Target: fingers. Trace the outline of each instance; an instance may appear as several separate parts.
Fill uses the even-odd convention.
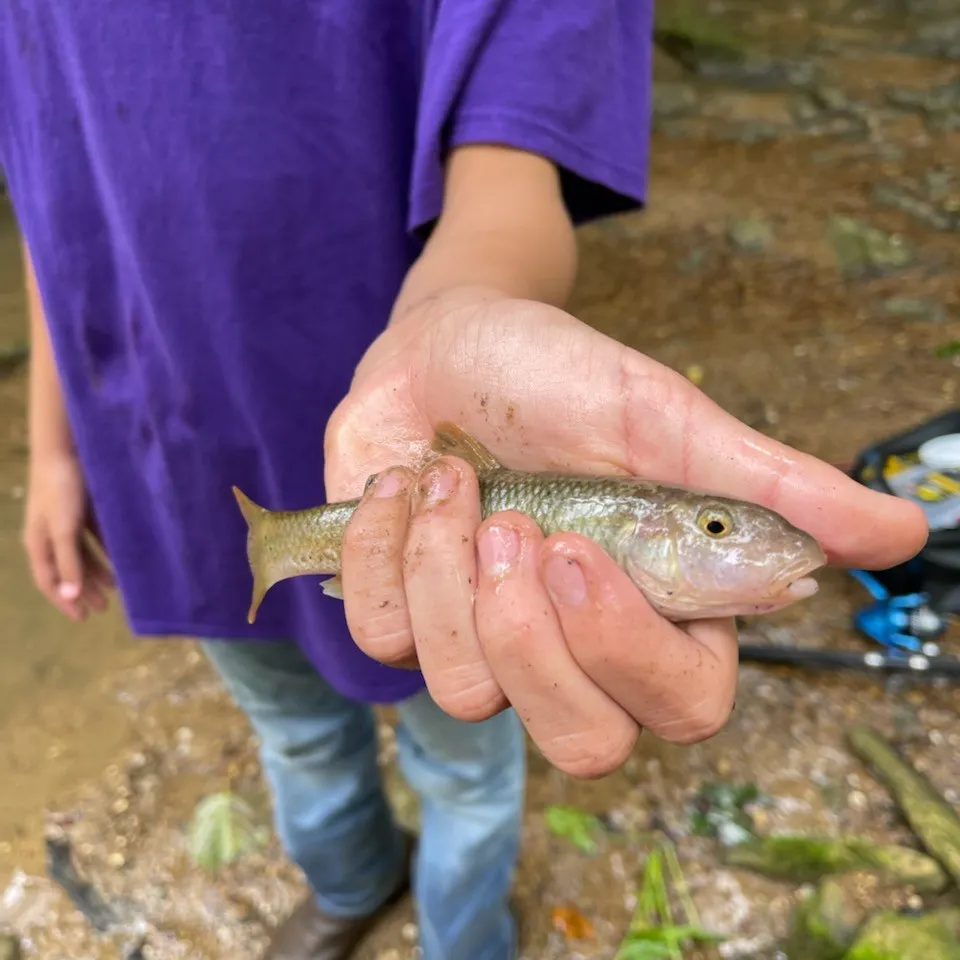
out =
[[[472,722],[490,717],[508,705],[484,655],[474,623],[474,596],[477,586],[475,533],[481,521],[479,490],[475,473],[464,461],[445,456],[424,470],[417,483],[404,553],[404,582],[419,663],[432,698],[448,715]]]
[[[355,642],[370,657],[388,665],[412,667],[416,665],[416,654],[403,579],[403,547],[409,521],[409,492],[413,477],[411,470],[398,467],[381,472],[370,488],[366,490],[345,531],[342,544],[341,575],[346,619]]]
[[[714,735],[725,724],[735,699],[738,665],[738,642],[732,620],[708,620],[693,622],[683,629],[659,617],[617,564],[599,546],[585,538],[572,534],[550,537],[539,550],[538,563],[564,633],[571,656],[581,669],[635,720],[658,737],[676,743],[692,744]]]
[[[494,676],[540,750],[553,765],[579,779],[602,776],[618,768],[626,760],[640,733],[636,721],[581,670],[566,644],[562,628],[540,576],[539,557],[543,537],[535,522],[520,513],[509,512],[490,518],[478,531],[478,551],[481,569],[476,600],[476,620],[479,639]]]
[[[780,443],[746,426],[677,374],[643,357],[626,358],[625,425],[627,464],[632,471],[653,473],[652,479],[666,479],[761,504],[777,511],[820,542],[832,563],[879,570],[905,561],[920,551],[930,531],[922,509],[906,500],[872,491],[825,462]],[[651,410],[665,411],[659,417],[651,417]]]
[[[52,604],[73,620],[80,621],[86,618],[86,607],[82,597],[82,577],[75,577],[72,581],[64,575],[60,568],[61,557],[69,553],[60,538],[58,551],[58,539],[52,536],[46,523],[39,519],[28,519],[24,532],[23,540],[32,577],[36,586]]]

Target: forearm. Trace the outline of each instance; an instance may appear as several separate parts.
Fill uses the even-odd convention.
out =
[[[391,315],[392,324],[433,299],[455,297],[461,291],[469,295],[529,299],[562,307],[569,297],[576,275],[577,255],[575,232],[563,203],[557,171],[548,160],[518,151],[494,146],[471,146],[454,151],[447,166],[444,209],[421,256],[408,273]]]
[[[28,432],[31,458],[35,460],[73,450],[73,441],[65,407],[63,393],[36,279],[28,251],[24,243],[23,253],[31,350],[28,399]]]

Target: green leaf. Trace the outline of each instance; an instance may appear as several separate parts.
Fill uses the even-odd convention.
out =
[[[189,855],[196,865],[210,872],[216,872],[224,866],[234,862],[249,852],[264,845],[269,840],[269,832],[255,824],[252,810],[246,802],[232,792],[226,791],[207,796],[198,804],[188,833],[187,844]]]
[[[551,806],[545,809],[546,824],[553,834],[568,840],[583,852],[594,853],[598,849],[595,837],[603,832],[603,826],[599,819],[594,815],[570,806]]]
[[[670,960],[676,956],[675,951],[668,945],[654,941],[637,941],[625,941],[620,948],[615,956],[615,960]]]
[[[721,942],[725,939],[722,935],[716,934],[694,925],[678,925],[653,928],[646,930],[634,931],[627,937],[660,942],[676,942],[681,943],[686,941],[705,942]]]
[[[953,340],[941,345],[936,348],[936,356],[940,358],[948,358],[960,355],[960,340]]]

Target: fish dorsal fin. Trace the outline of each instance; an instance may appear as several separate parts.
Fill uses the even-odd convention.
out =
[[[458,457],[468,462],[478,474],[502,469],[502,465],[482,443],[453,423],[444,422],[437,425],[431,449],[439,456],[448,455]]]

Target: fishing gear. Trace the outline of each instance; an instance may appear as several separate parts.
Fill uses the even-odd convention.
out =
[[[914,501],[925,511],[930,527],[928,542],[916,557],[887,570],[851,569],[847,572],[866,589],[873,601],[853,613],[853,626],[856,632],[880,647],[863,653],[753,644],[740,645],[741,662],[772,663],[822,669],[853,669],[882,672],[921,673],[960,677],[960,659],[942,654],[941,641],[953,618],[960,613],[960,408],[940,414],[860,452],[847,472],[853,479],[874,490]]]
[[[953,617],[960,612],[960,408],[939,415],[863,451],[853,465],[849,475],[873,490],[911,500],[924,510],[931,530],[926,545],[915,558],[888,570],[874,571],[863,569],[849,571],[869,592],[875,601],[854,614],[854,625],[858,632],[892,652],[900,651],[938,656],[939,643]]]

